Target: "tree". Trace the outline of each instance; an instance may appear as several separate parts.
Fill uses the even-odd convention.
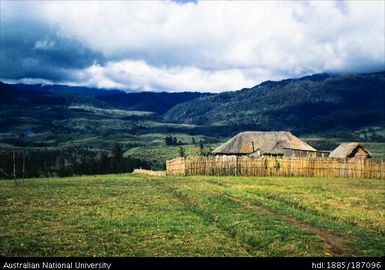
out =
[[[200,140],[199,143],[198,148],[199,146],[199,154],[200,156],[204,156],[204,147],[203,140]]]
[[[172,141],[172,145],[178,145],[178,142],[176,137],[173,137]]]
[[[177,139],[177,137],[174,137],[170,135],[168,135],[165,139],[165,141],[166,145],[170,146],[171,145],[178,145],[180,144]]]
[[[111,172],[110,158],[108,156],[106,152],[102,151],[100,154],[99,162],[98,163],[98,167],[99,173],[101,173],[103,174]]]
[[[179,156],[181,157],[185,157],[185,150],[181,145],[179,148]]]
[[[122,168],[123,154],[123,152],[120,144],[119,143],[115,143],[113,151],[113,166],[114,172],[120,172]]]
[[[206,152],[206,156],[208,156],[212,155],[212,152],[213,150],[211,146],[209,146],[207,151]]]
[[[66,165],[66,162],[64,156],[59,156],[56,160],[56,172],[57,176],[62,177],[72,176],[72,172],[71,167]]]
[[[165,138],[165,142],[167,146],[172,145],[173,141],[173,140],[171,135],[169,135]]]

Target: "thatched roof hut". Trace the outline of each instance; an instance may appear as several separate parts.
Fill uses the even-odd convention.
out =
[[[289,132],[271,132],[250,131],[246,132],[241,132],[214,150],[212,154],[219,155],[247,155],[251,156],[270,155],[283,155],[284,151],[284,148],[290,148],[299,150],[316,152],[316,149],[315,149]]]
[[[373,157],[371,153],[366,149],[358,143],[350,142],[352,143],[343,143],[330,153],[329,157],[332,158],[371,158]]]

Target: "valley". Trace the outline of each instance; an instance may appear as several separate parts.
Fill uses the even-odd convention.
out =
[[[88,159],[98,159],[102,153],[111,157],[116,143],[120,145],[123,158],[143,161],[142,166],[157,170],[164,169],[165,161],[181,155],[196,155],[209,154],[211,150],[230,137],[241,131],[250,130],[287,130],[300,137],[317,149],[329,151],[346,141],[358,141],[374,154],[375,159],[385,159],[385,92],[385,72],[379,73],[347,75],[315,75],[297,79],[263,83],[253,88],[218,94],[191,93],[187,92],[175,93],[156,92],[126,93],[122,91],[58,86],[0,84],[0,142],[2,178],[11,178],[13,169],[9,167],[12,151],[26,152],[32,156],[42,156],[39,160],[44,163],[45,156],[49,157],[44,166],[52,167],[46,177],[60,169],[58,164],[69,165],[71,160],[80,160],[84,155]],[[172,136],[177,142],[169,146],[164,142],[167,136]],[[20,160],[20,153],[16,158]],[[40,176],[36,173],[31,176]]]

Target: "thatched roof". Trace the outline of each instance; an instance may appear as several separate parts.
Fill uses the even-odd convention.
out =
[[[225,143],[220,146],[213,151],[213,154],[238,155],[254,155],[260,155],[256,153],[260,152],[263,154],[283,154],[283,148],[291,148],[300,150],[311,151],[317,151],[315,149],[295,136],[289,132],[271,132],[250,131],[246,132],[242,132],[238,134]]]
[[[329,157],[332,158],[345,158],[354,157],[359,150],[363,151],[366,155],[368,158],[372,158],[372,154],[362,146],[358,143],[350,142],[352,143],[343,143],[330,153]]]

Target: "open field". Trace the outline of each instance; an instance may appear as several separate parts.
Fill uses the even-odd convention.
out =
[[[0,181],[0,254],[10,256],[224,256],[383,256],[385,248],[385,182],[377,180],[351,179],[218,177],[155,177],[139,175],[112,175],[28,180],[16,186],[12,181]]]

